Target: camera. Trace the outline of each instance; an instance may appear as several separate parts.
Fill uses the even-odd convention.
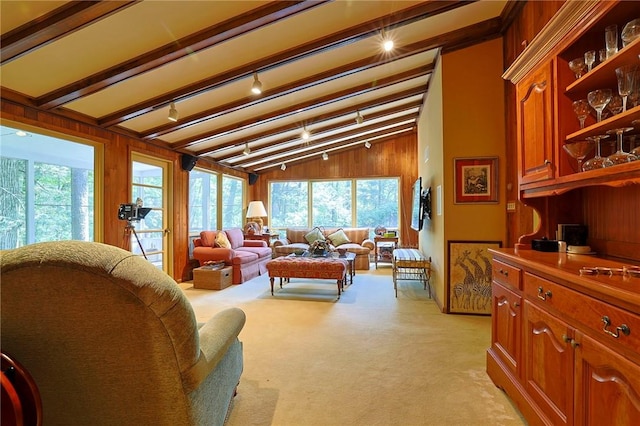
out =
[[[120,204],[118,211],[118,219],[122,220],[131,221],[138,221],[145,218],[145,217],[151,210],[151,208],[145,208],[133,203],[126,203],[124,204]]]

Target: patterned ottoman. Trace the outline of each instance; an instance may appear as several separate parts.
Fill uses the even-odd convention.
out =
[[[338,299],[344,287],[346,276],[348,262],[344,259],[327,257],[305,257],[292,255],[273,259],[266,264],[270,279],[271,294],[274,295],[274,278],[280,277],[280,287],[282,288],[283,279],[296,278],[325,279],[335,279],[338,287]]]

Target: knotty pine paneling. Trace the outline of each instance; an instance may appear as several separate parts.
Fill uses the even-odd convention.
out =
[[[260,175],[256,183],[249,188],[250,200],[262,200],[267,206],[268,198],[268,185],[271,180],[279,180],[322,179],[400,177],[401,192],[401,220],[400,239],[402,245],[417,247],[417,232],[410,228],[410,222],[412,195],[411,188],[417,177],[417,132],[410,132],[410,134],[402,135],[382,142],[374,141],[370,149],[363,148],[337,153],[330,153],[327,161],[322,160],[320,155],[313,159],[299,164],[288,165],[285,172],[276,167]]]

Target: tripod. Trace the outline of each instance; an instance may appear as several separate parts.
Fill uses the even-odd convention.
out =
[[[140,249],[145,259],[148,260],[148,259],[145,252],[140,240],[135,230],[135,226],[133,225],[132,221],[128,221],[127,225],[125,226],[125,230],[129,230],[133,232],[133,236],[134,235]]]

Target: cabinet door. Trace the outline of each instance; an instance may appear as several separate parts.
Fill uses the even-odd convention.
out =
[[[640,425],[640,366],[595,340],[584,335],[576,334],[578,345],[575,351],[576,365],[575,395],[576,401],[576,425],[614,425],[621,426]]]
[[[518,105],[517,109],[518,149],[520,184],[550,179],[554,178],[553,151],[554,120],[553,107],[553,81],[552,62],[548,62],[542,66],[518,83],[517,88]]]
[[[514,376],[519,377],[520,348],[522,331],[521,326],[522,297],[494,281],[492,285],[492,347],[499,355],[506,366],[510,369]]]
[[[573,424],[573,395],[574,351],[571,345],[573,330],[562,320],[542,310],[532,303],[525,299],[524,306],[524,319],[525,323],[524,338],[525,387],[528,393],[553,425],[560,425]]]

